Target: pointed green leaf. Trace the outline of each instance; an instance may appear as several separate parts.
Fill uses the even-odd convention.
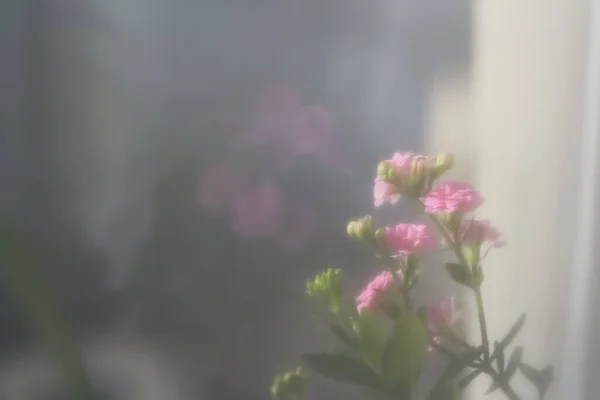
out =
[[[405,384],[409,386],[417,379],[425,357],[427,352],[428,336],[427,328],[421,319],[416,314],[410,313],[404,313],[399,318],[394,328],[391,336],[387,342],[383,359],[382,373],[384,378],[394,383]]]
[[[537,387],[539,382],[540,375],[540,371],[539,371],[535,368],[529,365],[522,363],[519,365],[519,369],[526,379],[530,381],[533,385]]]
[[[509,358],[509,362],[503,374],[500,375],[503,381],[508,383],[512,378],[517,370],[523,356],[524,350],[522,346],[518,346],[513,349]],[[498,383],[494,381],[486,393],[486,395],[498,389],[499,387]]]
[[[438,391],[462,373],[461,372],[480,357],[483,351],[483,346],[479,347],[470,349],[466,351],[458,357],[452,360],[440,377],[430,393],[430,396]]]
[[[468,266],[462,264],[456,263],[446,263],[446,268],[451,278],[456,282],[470,288],[472,287],[472,279],[473,277],[470,270]]]
[[[517,320],[510,329],[500,343],[501,343],[503,349],[507,347],[516,337],[520,333],[525,323],[526,319],[526,315],[524,312]]]
[[[480,370],[474,370],[459,381],[459,387],[460,389],[464,389],[478,376],[483,372]]]
[[[354,347],[358,346],[358,340],[347,332],[346,330],[339,325],[334,323],[330,323],[329,326],[330,331],[342,342],[350,347]]]
[[[352,318],[353,328],[357,335],[359,348],[365,362],[377,373],[381,373],[382,358],[385,346],[386,336],[383,330],[384,325],[381,317],[375,314],[363,314]]]
[[[307,354],[303,355],[303,361],[307,363],[313,371],[331,379],[344,383],[366,387],[384,393],[389,391],[385,385],[375,373],[366,365],[360,360],[341,354],[330,354],[322,353],[320,354]]]

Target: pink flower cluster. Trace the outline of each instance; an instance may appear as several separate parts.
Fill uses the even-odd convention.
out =
[[[430,213],[467,213],[475,211],[482,204],[483,199],[477,190],[467,183],[451,181],[442,183],[437,189],[432,191],[425,196],[423,200],[425,208],[425,212]]]
[[[237,134],[228,137],[227,151],[223,159],[207,169],[202,178],[199,197],[201,204],[209,210],[228,213],[231,217],[232,230],[245,237],[266,237],[275,238],[290,249],[297,249],[316,228],[316,217],[312,209],[295,203],[275,184],[274,175],[286,170],[296,157],[310,156],[325,163],[327,167],[336,164],[338,139],[330,113],[321,106],[303,105],[298,94],[286,87],[274,86],[259,95],[251,113],[245,119]],[[263,170],[257,169],[259,162],[268,164]],[[248,154],[259,159],[247,158]]]
[[[361,313],[365,310],[376,312],[380,309],[382,301],[388,294],[397,290],[397,286],[395,283],[395,279],[390,271],[383,271],[371,280],[363,291],[355,299],[358,312]],[[403,278],[402,270],[397,272],[397,280],[401,281]]]

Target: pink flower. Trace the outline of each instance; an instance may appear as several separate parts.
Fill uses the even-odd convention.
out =
[[[385,181],[381,178],[377,177],[375,181],[374,190],[374,206],[378,207],[386,203],[395,204],[400,200],[401,196],[398,188],[394,185]]]
[[[428,307],[427,312],[427,323],[429,331],[435,336],[439,336],[445,328],[453,325],[462,317],[462,313],[456,309],[455,298],[452,296],[435,306]]]
[[[201,184],[199,197],[202,204],[206,207],[215,210],[223,210],[230,207],[241,191],[245,183],[245,180],[240,167],[228,162],[223,162],[214,165],[207,170],[203,176]]]
[[[272,236],[276,234],[280,227],[280,219],[283,203],[278,191],[270,182],[265,182],[238,197],[233,206],[233,229],[238,233],[244,236],[255,237],[261,237]]]
[[[386,237],[389,248],[395,253],[401,255],[405,255],[417,253],[422,251],[435,249],[438,245],[439,241],[434,235],[428,226],[415,224],[399,224],[392,227],[386,227]]]
[[[456,212],[465,213],[475,211],[482,203],[483,199],[477,190],[467,183],[461,182],[451,181],[442,183],[437,189],[432,191],[424,198],[425,212],[430,213],[452,213]]]
[[[290,126],[290,133],[287,138],[290,146],[293,151],[299,154],[325,156],[331,152],[335,144],[334,127],[333,121],[329,112],[322,107],[312,106],[302,108]]]
[[[505,245],[505,243],[502,239],[502,235],[496,228],[492,226],[489,220],[482,220],[468,219],[462,221],[461,228],[461,233],[462,243],[467,246],[478,246],[486,242],[490,242],[493,247],[501,247]]]
[[[424,156],[409,152],[401,153],[398,152],[393,155],[391,159],[385,161],[391,166],[395,174],[401,182],[408,184],[410,183],[412,166],[415,161],[424,160],[429,160]],[[401,197],[401,188],[397,187],[395,184],[387,182],[383,177],[379,176],[375,179],[374,192],[374,205],[377,207],[386,203],[395,204],[398,202]]]
[[[360,313],[364,310],[375,312],[379,310],[382,301],[385,295],[396,290],[393,274],[389,271],[383,271],[369,282],[365,289],[355,299],[358,312]],[[398,280],[403,280],[403,275],[401,269],[397,272]]]

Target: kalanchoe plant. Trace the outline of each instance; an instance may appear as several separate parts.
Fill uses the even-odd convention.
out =
[[[449,358],[448,366],[434,386],[427,391],[427,400],[456,400],[468,385],[481,375],[488,375],[493,381],[487,393],[500,390],[511,400],[522,400],[511,385],[512,378],[519,372],[538,390],[540,400],[544,398],[553,379],[552,366],[539,369],[525,363],[523,346],[510,346],[525,324],[525,313],[518,319],[501,339],[491,342],[488,333],[482,294],[484,275],[482,263],[490,249],[503,246],[502,235],[486,220],[477,220],[468,215],[478,209],[484,200],[477,190],[467,183],[451,181],[437,182],[453,165],[454,157],[443,153],[432,159],[411,153],[395,153],[391,159],[379,164],[374,187],[374,202],[377,207],[387,203],[395,204],[402,199],[415,205],[419,213],[426,218],[427,224],[399,224],[382,228],[376,227],[370,215],[351,222],[347,226],[348,235],[372,247],[383,268],[355,299],[355,306],[347,310],[342,305],[342,291],[341,269],[329,269],[307,283],[307,294],[322,301],[331,313],[330,330],[343,346],[343,351],[331,353],[305,354],[302,359],[314,372],[340,382],[364,387],[396,400],[415,400],[416,386],[429,352],[437,352]],[[455,260],[446,264],[447,275],[454,281],[468,288],[475,301],[481,338],[477,345],[466,340],[461,324],[463,312],[456,308],[454,298],[450,298],[435,306],[419,306],[412,301],[412,291],[416,287],[423,254],[437,250],[440,244],[452,251]],[[274,398],[299,400],[304,393],[306,378],[298,371],[276,377],[272,392]]]

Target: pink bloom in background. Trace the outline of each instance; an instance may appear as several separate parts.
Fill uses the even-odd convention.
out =
[[[228,162],[223,162],[211,166],[203,176],[200,189],[200,201],[206,207],[213,210],[223,210],[229,208],[242,190],[245,184],[245,180],[240,167]]]
[[[502,239],[501,233],[493,226],[489,220],[485,220],[465,219],[461,225],[461,236],[463,244],[469,246],[477,246],[487,242],[491,243],[492,247],[501,247],[506,244]]]
[[[449,181],[441,184],[437,189],[432,191],[424,197],[425,212],[430,213],[453,213],[455,212],[466,213],[475,211],[482,203],[483,199],[477,190],[470,185],[463,182]]]
[[[399,224],[392,227],[386,227],[386,235],[387,243],[391,251],[400,255],[406,255],[434,249],[439,245],[439,240],[426,225],[410,224]]]
[[[400,200],[401,196],[398,188],[394,185],[385,181],[381,178],[377,177],[375,181],[374,190],[374,205],[378,207],[386,203],[395,204]]]
[[[282,210],[282,200],[278,191],[270,182],[265,182],[241,194],[236,200],[233,205],[232,216],[233,220],[232,224],[235,231],[243,236],[256,237],[263,237],[276,235],[280,227],[280,218]]]
[[[280,86],[275,86],[260,94],[254,111],[247,126],[243,129],[240,138],[243,143],[252,143],[262,146],[275,147],[277,152],[285,155],[284,160],[289,158],[288,154],[295,155],[311,155],[326,159],[335,149],[336,145],[334,126],[331,114],[324,107],[303,105],[298,94],[288,88]]]
[[[288,142],[292,149],[299,154],[316,155],[326,154],[330,152],[334,144],[334,125],[331,115],[325,108],[316,106],[304,107],[301,112],[297,117],[290,135],[288,137]]]
[[[390,271],[383,271],[369,282],[365,289],[355,299],[358,312],[360,313],[364,310],[375,312],[378,311],[382,300],[385,295],[395,290],[396,286],[394,283],[394,277]],[[403,275],[401,269],[397,273],[398,279],[403,280]]]
[[[428,307],[427,312],[427,323],[429,331],[435,335],[439,335],[446,327],[454,325],[461,317],[462,313],[456,309],[455,298],[452,296],[435,306]]]

